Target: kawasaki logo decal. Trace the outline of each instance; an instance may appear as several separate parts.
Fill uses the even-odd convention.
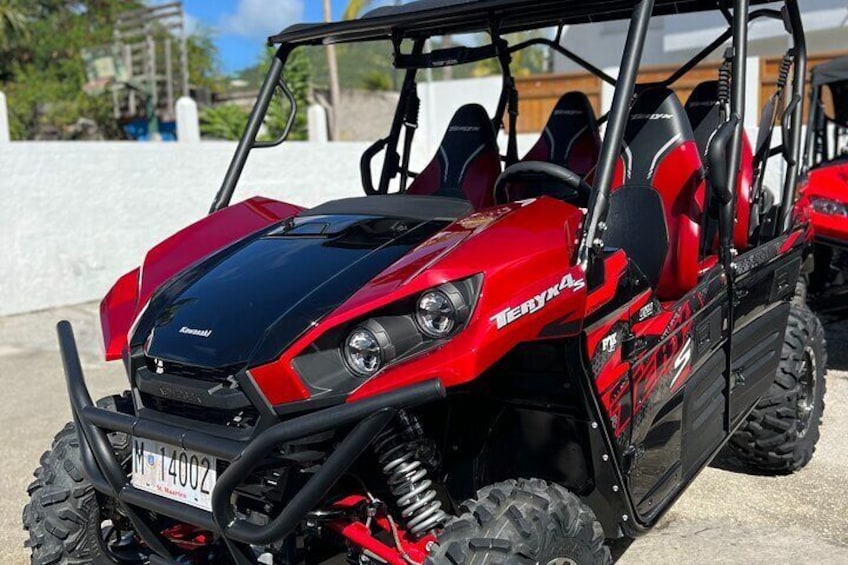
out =
[[[566,291],[574,292],[585,287],[585,278],[579,278],[575,279],[571,274],[567,274],[556,284],[517,306],[513,307],[508,307],[491,318],[491,321],[495,322],[499,330],[514,322],[520,318],[526,315],[535,313],[541,310],[562,293]]]
[[[209,329],[195,329],[184,326],[180,328],[179,333],[189,335],[206,338],[210,337],[213,331]]]

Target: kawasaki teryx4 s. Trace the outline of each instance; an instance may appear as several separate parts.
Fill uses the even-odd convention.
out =
[[[811,457],[821,414],[825,360],[821,325],[794,297],[808,229],[793,215],[806,58],[797,0],[786,0],[780,10],[712,0],[468,0],[426,0],[376,9],[357,21],[293,26],[270,40],[280,46],[210,215],[151,249],[141,267],[120,278],[101,304],[107,358],[124,360],[130,391],[95,403],[87,391],[69,323],[57,327],[74,417],[42,460],[23,516],[34,563],[313,563],[339,558],[354,563],[606,563],[612,559],[604,541],[647,532],[726,443],[755,468],[783,474],[802,467]],[[391,132],[363,155],[361,174],[367,196],[334,201],[310,209],[262,198],[229,205],[237,180],[258,133],[277,88],[289,98],[284,67],[291,50],[304,45],[386,40],[405,76]],[[521,106],[508,68],[512,54],[531,45],[546,45],[616,87],[610,113],[597,119],[584,92],[564,93],[538,142],[523,160],[517,153],[515,121]],[[418,110],[417,71],[492,58],[501,64],[505,80],[494,118],[479,104],[459,108],[432,163],[416,174],[408,169]],[[743,128],[748,23],[761,17],[785,22],[791,45],[791,109],[783,123],[783,150],[755,156]],[[664,82],[636,84],[651,16],[718,9],[727,19],[728,29]],[[563,27],[617,18],[631,21],[617,79],[560,45]],[[670,86],[723,45],[724,61],[716,79],[699,86],[684,106]],[[769,157],[788,161],[780,204],[761,208],[758,177]],[[486,31],[489,44],[426,50],[430,36]],[[557,37],[509,44],[505,33],[558,26]],[[495,134],[509,123],[503,157]],[[372,160],[383,154],[379,176],[372,179]]]
[[[842,57],[817,66],[811,73],[811,102],[809,112],[805,166],[800,190],[803,197],[798,205],[805,207],[814,231],[813,269],[808,278],[808,299],[818,314],[844,318],[848,312],[848,226],[848,57]]]

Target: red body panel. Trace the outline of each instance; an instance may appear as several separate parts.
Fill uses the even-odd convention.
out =
[[[348,398],[352,401],[425,380],[439,377],[447,388],[472,381],[522,340],[578,334],[585,309],[586,289],[583,271],[572,266],[573,242],[583,215],[577,208],[553,199],[544,198],[533,201],[506,205],[478,212],[458,221],[418,247],[363,287],[313,330],[303,335],[275,362],[253,373],[257,383],[272,405],[296,400],[283,380],[299,379],[291,364],[293,359],[328,330],[361,317],[381,307],[446,282],[483,273],[482,291],[467,327],[444,345],[388,367],[366,382]],[[535,297],[564,282],[563,290],[533,312]],[[499,313],[503,322],[509,310],[514,310],[513,320],[499,328]]]
[[[100,307],[100,320],[105,349],[105,357],[107,361],[120,359],[127,342],[127,333],[137,312],[139,278],[140,269],[137,268],[120,277],[101,302]]]
[[[255,197],[207,216],[173,235],[150,250],[146,256],[142,267],[122,276],[101,303],[101,323],[107,360],[118,359],[126,346],[128,333],[134,320],[157,288],[175,275],[200,260],[236,241],[299,212],[302,208],[270,199]]]
[[[848,205],[848,160],[828,165],[823,165],[810,171],[806,182],[801,188],[802,195],[808,200],[814,198],[823,198]],[[815,235],[838,241],[848,242],[848,217],[844,216],[824,214],[807,207]]]

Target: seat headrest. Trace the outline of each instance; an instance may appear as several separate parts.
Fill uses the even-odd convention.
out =
[[[717,80],[701,82],[691,93],[685,105],[685,110],[694,131],[695,139],[702,157],[707,153],[709,140],[721,124],[721,108],[718,95],[719,84]]]
[[[674,92],[664,86],[644,90],[637,97],[632,107],[625,133],[625,142],[626,146],[625,157],[629,173],[627,178],[632,182],[650,184],[658,164],[664,155],[685,142],[693,140],[694,136],[691,126],[682,105]]]
[[[491,121],[485,108],[478,104],[468,104],[459,108],[452,118],[440,145],[438,157],[441,161],[443,177],[442,181],[445,186],[459,187],[468,162],[486,150],[498,150],[496,135]]]
[[[546,141],[548,152],[547,161],[557,164],[566,165],[572,144],[586,128],[594,131],[598,128],[594,111],[588,98],[583,92],[573,91],[565,94],[558,100],[547,122],[542,134]]]

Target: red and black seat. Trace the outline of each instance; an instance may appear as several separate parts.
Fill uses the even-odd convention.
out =
[[[619,162],[607,221],[608,231],[605,237],[607,244],[624,249],[633,262],[643,271],[661,300],[677,300],[696,285],[698,280],[702,214],[705,188],[703,167],[693,131],[682,105],[675,94],[667,88],[651,88],[640,93],[633,104],[624,138],[624,150]]]
[[[486,110],[478,104],[469,104],[459,108],[452,119],[435,157],[416,178],[407,190],[407,194],[450,197],[468,200],[476,210],[490,206],[494,203],[492,194],[495,181],[501,171],[500,158],[495,131]]]
[[[538,140],[521,160],[522,162],[537,161],[550,163],[564,167],[585,179],[595,167],[598,159],[601,143],[598,123],[594,111],[588,98],[583,92],[573,91],[565,94],[558,100]],[[563,187],[554,182],[530,183],[514,183],[506,186],[502,194],[494,195],[498,202],[512,201],[544,195],[562,198]]]
[[[598,124],[594,111],[588,98],[583,92],[573,91],[563,95],[556,104],[539,139],[522,160],[527,161],[545,161],[565,167],[582,177],[586,176],[596,166],[601,144]]]
[[[721,105],[719,98],[719,82],[715,80],[699,83],[686,101],[685,109],[694,132],[696,142],[703,160],[707,162],[707,154],[712,137],[722,124]],[[743,131],[741,170],[737,182],[736,193],[737,197],[733,243],[737,250],[744,251],[748,246],[752,204],[751,197],[753,178],[753,150],[747,135]],[[705,206],[706,213],[701,250],[704,255],[717,253],[718,215],[717,207],[710,205],[710,194],[707,190]],[[709,170],[706,178],[709,182]]]

